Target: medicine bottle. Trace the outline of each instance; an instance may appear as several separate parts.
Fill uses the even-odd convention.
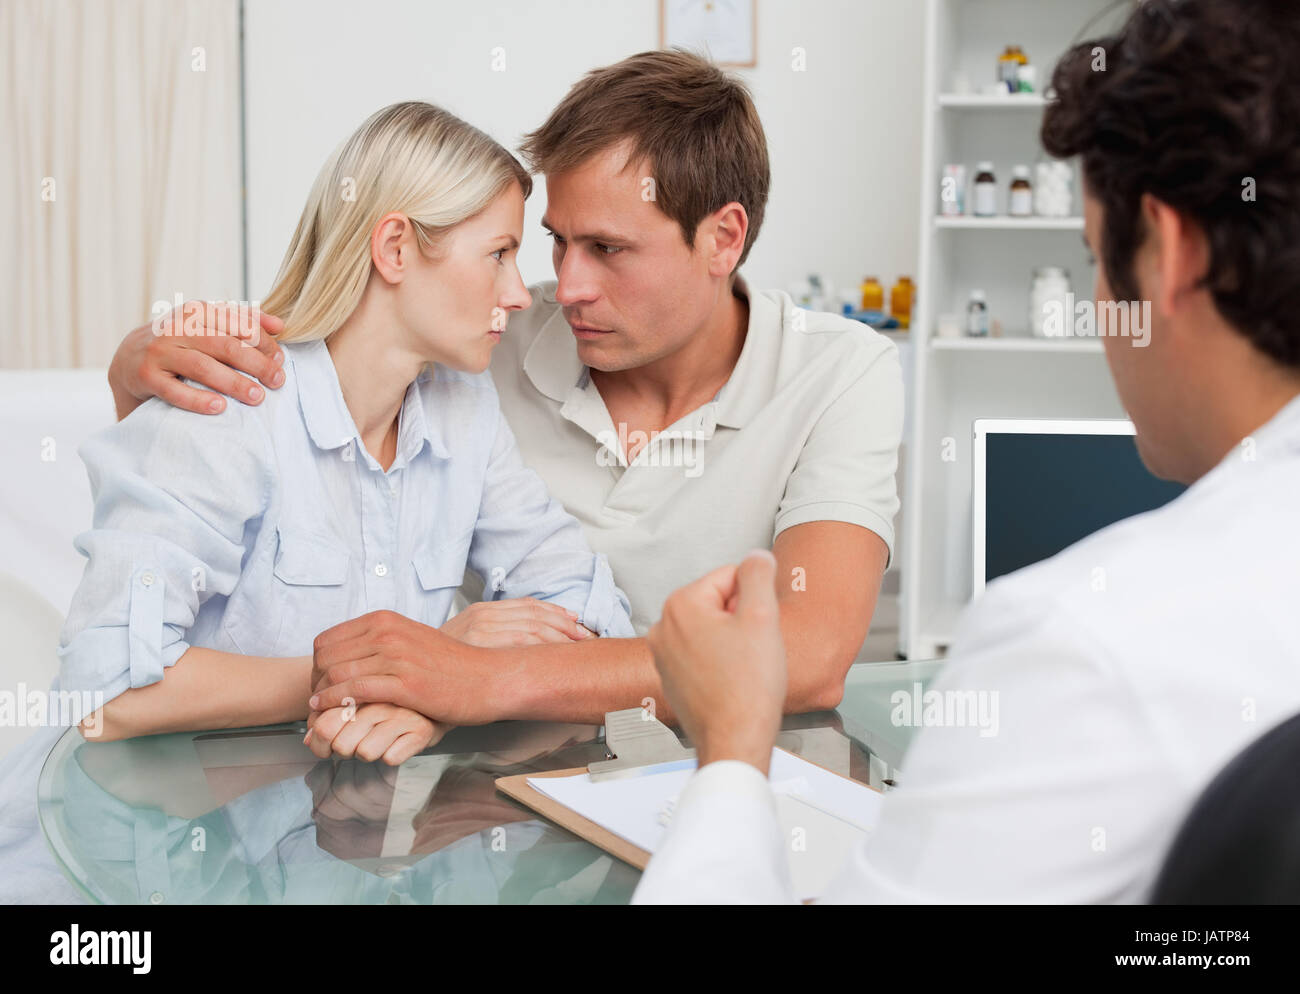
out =
[[[989,327],[988,310],[984,290],[975,288],[971,293],[966,316],[966,334],[970,337],[989,337]]]
[[[975,216],[990,217],[997,215],[997,185],[992,162],[984,161],[978,164],[974,184],[974,208],[973,212]]]
[[[1004,85],[1009,92],[1016,92],[1018,88],[1018,73],[1021,62],[1017,46],[1008,45],[998,59],[997,66],[997,76],[998,82]]]
[[[872,311],[883,312],[884,306],[884,289],[876,277],[870,276],[864,278],[861,288],[862,297],[861,306],[862,311]]]
[[[1033,198],[1032,185],[1030,179],[1030,168],[1026,165],[1016,165],[1013,171],[1013,179],[1010,187],[1008,212],[1011,216],[1020,217],[1027,217],[1033,214]]]
[[[901,275],[891,291],[890,298],[890,313],[898,322],[901,329],[909,329],[914,295],[914,286],[910,277]]]

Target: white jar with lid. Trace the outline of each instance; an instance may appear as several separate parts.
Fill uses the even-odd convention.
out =
[[[1045,160],[1037,163],[1033,194],[1034,212],[1041,217],[1062,218],[1071,216],[1073,211],[1073,201],[1074,171],[1069,162],[1054,160]]]
[[[1035,268],[1030,293],[1029,328],[1034,337],[1056,337],[1072,334],[1073,326],[1073,316],[1070,304],[1071,285],[1068,270],[1053,265]]]

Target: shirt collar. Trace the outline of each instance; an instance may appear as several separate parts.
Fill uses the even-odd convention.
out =
[[[747,300],[749,307],[746,335],[741,354],[729,378],[715,397],[717,424],[737,429],[742,428],[757,415],[770,397],[775,383],[776,363],[780,351],[772,345],[779,343],[784,317],[776,300],[767,295],[752,293],[743,277],[737,273],[734,283],[734,293]]]
[[[538,390],[551,399],[561,403],[567,400],[570,390],[579,384],[586,368],[579,358],[570,327],[564,317],[562,307],[556,306],[539,331],[524,357],[523,367],[526,374]],[[555,284],[545,284],[542,290],[542,298],[544,303],[555,303]]]
[[[1300,394],[1286,403],[1270,420],[1260,427],[1250,436],[1259,452],[1265,454],[1284,453],[1300,447]]]
[[[361,448],[362,442],[350,412],[345,403],[335,367],[323,339],[309,342],[291,344],[286,349],[296,373],[299,404],[311,439],[320,449],[333,450],[354,442]],[[400,415],[396,467],[410,463],[428,441],[433,456],[449,459],[450,453],[425,407],[420,385],[433,375],[431,366],[426,366],[406,390]]]
[[[743,277],[737,273],[732,291],[749,302],[749,313],[746,337],[742,352],[730,377],[715,397],[716,423],[735,428],[743,427],[762,407],[766,399],[765,386],[770,388],[777,350],[770,348],[774,331],[779,332],[783,318],[778,304],[766,295],[751,293]],[[582,385],[586,368],[579,358],[571,330],[560,307],[556,308],[544,323],[525,356],[523,364],[524,371],[537,389],[553,400],[565,404],[572,389]],[[554,302],[554,284],[547,284],[542,291],[543,302]]]
[[[1300,395],[1296,395],[1269,420],[1229,449],[1217,464],[1190,485],[1189,491],[1216,488],[1239,478],[1238,474],[1269,465],[1279,459],[1289,458],[1300,451]]]

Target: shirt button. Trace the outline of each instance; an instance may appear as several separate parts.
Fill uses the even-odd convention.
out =
[[[378,563],[374,569],[375,575],[382,577],[387,576],[388,568],[384,563]]]
[[[152,586],[155,578],[152,572],[146,572],[141,575],[140,580],[143,585],[147,587]]]

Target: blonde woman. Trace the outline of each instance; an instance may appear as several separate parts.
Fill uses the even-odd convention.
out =
[[[360,614],[384,609],[442,627],[467,566],[485,578],[489,597],[541,612],[554,639],[633,635],[626,598],[614,584],[607,562],[589,551],[579,527],[521,461],[486,369],[508,313],[530,304],[515,263],[530,177],[512,155],[481,132],[433,105],[410,102],[379,110],[333,154],[317,178],[277,279],[262,308],[284,319],[285,384],[256,408],[231,403],[217,416],[197,415],[154,399],[82,447],[95,495],[94,527],[76,540],[88,562],[62,637],[61,688],[103,693],[106,704],[81,730],[109,739],[168,731],[265,724],[307,717],[314,638],[323,630]],[[368,704],[354,712],[331,743],[338,753],[397,764],[436,741],[443,730],[421,715],[392,705]],[[498,625],[480,627],[480,637],[517,641],[505,606]]]

